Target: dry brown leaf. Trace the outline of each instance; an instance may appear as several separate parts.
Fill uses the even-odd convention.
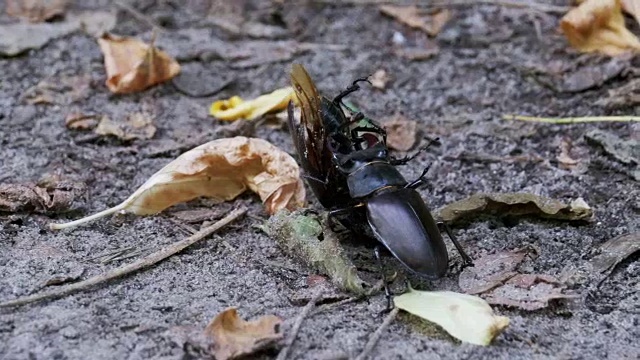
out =
[[[53,78],[49,78],[42,80],[36,85],[31,87],[21,94],[21,99],[30,104],[45,104],[68,105],[83,100],[89,96],[91,88],[91,77],[87,75],[75,75],[73,76],[57,76]]]
[[[41,182],[37,184],[0,184],[0,212],[19,212],[58,213],[69,210],[72,206],[76,198],[83,194],[85,190],[85,184],[57,180]]]
[[[67,4],[67,0],[7,0],[6,5],[6,13],[11,16],[25,18],[31,22],[42,22],[57,16],[63,15]]]
[[[274,315],[265,315],[253,321],[245,321],[238,316],[236,308],[228,308],[216,316],[205,329],[205,335],[213,339],[213,353],[216,359],[221,360],[233,359],[252,354],[260,351],[272,346],[283,337],[281,330],[282,320],[278,317]]]
[[[369,78],[371,84],[374,88],[381,89],[381,90],[385,89],[387,84],[390,80],[391,79],[386,70],[382,69],[379,69],[371,76]]]
[[[594,272],[601,273],[605,273],[609,272],[619,263],[635,252],[640,251],[640,233],[632,233],[616,237],[606,242],[599,247],[600,253],[591,259],[590,263]]]
[[[94,114],[70,113],[65,119],[65,126],[69,129],[82,130],[86,130],[95,128],[98,123],[98,116]]]
[[[121,94],[141,91],[155,85],[171,79],[180,72],[180,65],[166,53],[155,48],[153,39],[149,46],[137,39],[106,34],[97,40],[103,53],[107,77],[106,85],[112,92]]]
[[[141,215],[155,214],[173,205],[203,196],[218,201],[227,201],[233,199],[248,189],[258,194],[265,205],[266,211],[270,214],[285,208],[292,210],[303,206],[305,202],[305,192],[297,163],[290,155],[264,140],[254,138],[236,137],[215,140],[197,147],[181,155],[153,175],[125,201],[114,207],[82,219],[63,224],[50,224],[51,229],[59,229],[75,226],[117,212],[125,212]]]
[[[439,33],[446,23],[451,17],[450,11],[446,9],[437,10],[436,12],[428,12],[419,8],[414,5],[408,6],[382,5],[378,8],[382,13],[393,18],[402,23],[410,27],[424,31],[431,36],[435,36]]]
[[[459,286],[467,294],[480,294],[490,304],[509,306],[531,311],[547,307],[551,300],[574,298],[575,295],[564,293],[565,287],[554,276],[543,274],[520,274],[516,270],[527,254],[527,249],[518,250],[505,252],[484,256],[474,260],[474,267],[465,268],[459,278]]]
[[[408,119],[400,114],[396,114],[391,120],[384,122],[383,125],[387,133],[387,143],[390,148],[401,151],[408,151],[414,146],[417,138],[417,123]]]
[[[625,27],[624,21],[619,0],[587,0],[568,12],[561,20],[561,28],[571,45],[582,52],[600,52],[612,56],[619,55],[629,50],[640,51],[640,40]]]
[[[153,119],[147,114],[138,112],[130,114],[124,121],[114,121],[103,115],[98,125],[94,130],[96,134],[105,136],[112,135],[124,141],[128,141],[136,139],[151,139],[155,134],[156,128],[153,124]]]
[[[569,140],[565,139],[562,139],[559,147],[560,149],[560,154],[555,159],[561,164],[563,168],[567,169],[571,169],[578,165],[579,161],[571,157],[571,148],[572,146]]]
[[[621,0],[621,2],[622,10],[633,16],[640,25],[640,0]]]

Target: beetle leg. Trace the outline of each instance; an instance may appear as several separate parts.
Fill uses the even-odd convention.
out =
[[[348,87],[334,98],[332,102],[337,105],[343,105],[342,103],[342,99],[351,93],[352,93],[359,90],[361,88],[360,87],[357,82],[366,82],[370,84],[372,83],[368,80],[368,76],[363,78],[359,78],[353,81],[352,85]]]
[[[419,187],[425,183],[424,177],[425,177],[431,166],[431,164],[430,163],[423,171],[419,177],[419,178],[404,186],[407,188],[415,189]]]
[[[389,288],[389,284],[384,273],[384,271],[382,261],[380,255],[380,249],[379,245],[376,245],[374,249],[374,253],[382,278],[384,288],[385,292],[385,297],[387,301],[387,305],[386,310],[387,312],[391,310],[392,309],[391,302],[391,292]]]
[[[395,166],[400,165],[404,165],[410,161],[414,159],[421,153],[425,151],[434,143],[438,142],[440,138],[435,138],[437,139],[430,140],[428,144],[425,146],[419,149],[417,152],[410,156],[406,156],[402,158],[399,158],[391,157],[390,163]]]
[[[437,224],[440,229],[444,229],[444,230],[447,234],[460,254],[463,260],[464,266],[474,266],[473,261],[470,256],[466,253],[460,244],[457,240],[457,239],[452,233],[449,227],[442,221],[437,222]]]
[[[352,213],[354,209],[364,206],[364,204],[360,203],[355,205],[344,208],[331,210],[327,213],[327,217],[329,225],[329,228],[336,233],[339,232],[334,230],[334,226],[336,222],[335,218],[339,216],[348,214]]]

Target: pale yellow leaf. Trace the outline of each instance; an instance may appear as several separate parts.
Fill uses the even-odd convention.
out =
[[[440,326],[451,335],[464,342],[486,346],[509,325],[509,318],[495,315],[486,301],[476,296],[446,291],[419,291],[410,289],[410,291],[394,298],[395,306],[410,313]]]

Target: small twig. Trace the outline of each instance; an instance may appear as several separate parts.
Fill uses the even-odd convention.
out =
[[[294,343],[301,326],[305,318],[308,316],[315,306],[322,293],[323,288],[320,285],[312,298],[305,306],[297,317],[289,335],[286,340],[285,345],[278,355],[276,360],[286,360],[293,344]]]
[[[562,124],[584,123],[599,122],[640,122],[640,116],[597,116],[575,117],[557,118],[537,117],[505,114],[501,117],[505,120],[516,120],[541,123]]]
[[[310,316],[313,316],[319,313],[350,303],[363,299],[382,290],[384,286],[384,280],[380,279],[372,288],[363,295],[354,296],[332,303],[320,305]],[[393,281],[393,280],[397,274],[394,274],[394,276],[389,278],[388,281]]]
[[[363,350],[356,358],[356,360],[363,360],[367,359],[370,354],[377,344],[377,343],[386,329],[396,317],[399,311],[399,308],[394,308],[386,317],[383,322],[380,326],[371,336],[368,341]]]
[[[537,3],[531,0],[527,1],[492,0],[451,0],[424,2],[406,1],[406,2],[387,0],[343,0],[339,1],[335,0],[315,0],[316,3],[336,4],[347,5],[381,5],[385,4],[401,6],[416,5],[423,8],[437,8],[463,6],[482,5],[490,5],[514,8],[530,9],[541,12],[563,14],[569,11],[572,8],[568,6],[560,6]]]
[[[21,298],[0,303],[0,308],[23,305],[42,300],[56,298],[76,292],[84,290],[92,286],[117,278],[122,277],[155,264],[175,254],[196,243],[237,219],[246,213],[247,207],[242,207],[231,212],[227,216],[208,227],[201,230],[187,238],[172,244],[134,262],[111,270],[107,272],[82,281],[58,288],[52,291],[32,295]]]
[[[157,31],[160,32],[166,31],[166,29],[158,24],[147,16],[140,12],[136,9],[130,5],[123,1],[116,1],[115,4],[117,6],[131,14],[135,18],[143,22]]]

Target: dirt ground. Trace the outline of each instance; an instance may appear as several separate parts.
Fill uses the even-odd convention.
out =
[[[439,136],[442,143],[402,169],[407,178],[414,179],[429,162],[429,186],[419,191],[433,209],[479,192],[529,192],[567,201],[581,196],[595,210],[595,222],[577,224],[533,218],[515,219],[487,217],[454,227],[454,232],[472,257],[532,244],[540,255],[524,263],[526,271],[560,276],[591,258],[599,245],[618,235],[640,231],[640,189],[627,167],[586,142],[583,135],[593,128],[603,129],[625,139],[640,139],[639,123],[537,124],[501,120],[503,114],[566,116],[638,114],[634,105],[614,108],[597,105],[612,90],[632,80],[640,58],[617,59],[576,53],[557,30],[561,14],[489,5],[452,8],[454,16],[434,40],[381,14],[376,5],[334,5],[321,2],[251,2],[242,13],[246,19],[277,26],[284,30],[279,40],[301,51],[280,62],[264,62],[272,54],[262,51],[248,65],[228,60],[215,43],[240,51],[250,38],[241,31],[234,36],[205,17],[210,8],[204,1],[134,1],[131,5],[168,30],[159,34],[159,45],[180,61],[184,73],[171,82],[138,94],[117,96],[106,90],[102,55],[93,37],[78,32],[49,42],[44,48],[0,61],[0,183],[34,183],[48,173],[86,186],[87,191],[70,213],[51,216],[31,213],[0,213],[0,301],[42,291],[53,277],[87,278],[133,260],[127,259],[102,264],[95,256],[128,246],[145,254],[187,236],[171,217],[175,211],[210,207],[209,201],[200,200],[177,206],[158,216],[106,218],[73,230],[53,232],[44,229],[48,222],[75,219],[120,203],[146,179],[180,153],[222,135],[220,123],[207,115],[211,101],[239,94],[247,99],[289,84],[288,73],[293,62],[304,64],[324,94],[336,94],[354,79],[384,68],[393,79],[383,91],[366,87],[349,99],[373,119],[385,119],[399,112],[418,122],[423,136]],[[272,313],[285,319],[285,334],[302,307],[289,298],[306,287],[310,269],[286,255],[256,226],[267,217],[257,197],[248,193],[232,204],[214,205],[226,211],[241,203],[249,205],[251,215],[195,246],[143,272],[59,299],[0,311],[0,359],[177,359],[198,358],[178,336],[185,326],[204,327],[213,316],[229,306],[237,306],[244,319]],[[636,359],[640,357],[639,256],[625,259],[602,284],[576,283],[570,290],[580,296],[534,312],[496,306],[496,311],[511,318],[510,327],[487,348],[462,343],[403,314],[386,331],[371,356],[380,359]],[[383,319],[384,295],[377,296],[314,315],[305,320],[289,358],[299,359],[354,358]],[[65,128],[65,118],[72,112],[103,114],[115,119],[140,110],[152,114],[158,131],[152,139],[125,142]],[[57,83],[79,75],[91,81],[79,98],[52,104],[30,104],[23,95],[45,78]],[[147,23],[120,9],[114,33],[151,38]],[[287,128],[259,126],[253,135],[294,153]],[[461,258],[453,252],[451,270],[442,280],[418,283],[418,288],[456,290]],[[562,141],[571,143],[578,166],[566,170],[557,159]],[[84,2],[83,10],[113,9],[109,1]],[[406,52],[439,48],[437,53],[418,59],[408,59]],[[363,257],[363,272],[374,278],[372,257]],[[389,271],[404,271],[392,257],[384,258]],[[194,97],[217,89],[232,79],[230,84],[212,96]],[[3,13],[0,23],[15,21]],[[277,349],[259,356],[271,359]]]

